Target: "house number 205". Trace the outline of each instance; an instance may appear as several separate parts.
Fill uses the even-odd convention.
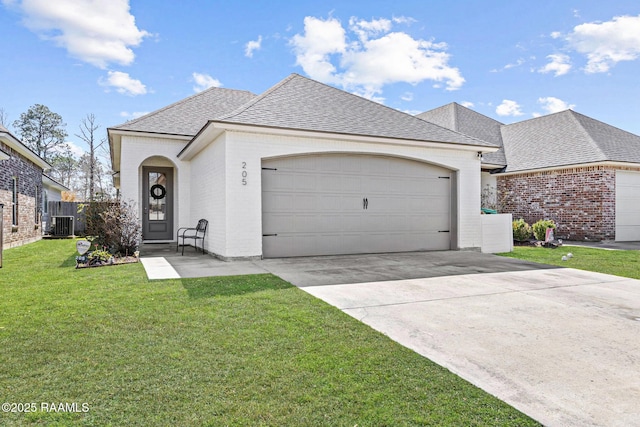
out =
[[[242,174],[241,172],[242,178],[242,185],[247,185],[247,177],[246,162],[242,162]]]

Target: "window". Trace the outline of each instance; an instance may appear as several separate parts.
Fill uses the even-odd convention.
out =
[[[13,182],[12,205],[12,224],[15,226],[19,225],[18,224],[18,180],[17,176],[12,178]]]

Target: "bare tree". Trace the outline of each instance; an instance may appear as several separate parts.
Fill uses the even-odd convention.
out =
[[[101,127],[96,122],[95,115],[91,113],[81,120],[80,131],[76,136],[82,139],[89,147],[88,160],[88,184],[89,200],[93,201],[95,193],[96,172],[99,166],[99,161],[97,157],[97,150],[103,145],[106,140],[104,138],[98,142],[96,139],[96,131]]]

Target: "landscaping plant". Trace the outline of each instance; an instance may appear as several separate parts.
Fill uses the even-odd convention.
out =
[[[124,256],[133,254],[137,250],[141,240],[141,227],[133,204],[120,200],[115,201],[95,202],[85,205],[86,215],[86,231],[87,235],[93,244],[107,248],[110,253]]]
[[[532,229],[535,238],[540,241],[544,241],[546,236],[546,230],[549,228],[556,229],[556,225],[554,221],[545,219],[547,220],[540,220],[533,224]]]
[[[532,234],[532,230],[529,224],[524,221],[525,220],[521,218],[512,222],[513,236],[514,240],[521,242],[529,240]]]

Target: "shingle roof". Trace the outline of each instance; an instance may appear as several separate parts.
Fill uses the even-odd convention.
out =
[[[505,172],[514,172],[535,169],[605,161],[640,163],[640,137],[570,110],[569,110],[503,126],[502,134],[508,166]]]
[[[444,127],[473,137],[478,139],[492,143],[501,147],[497,152],[483,154],[482,163],[505,166],[507,164],[504,152],[502,136],[500,129],[504,124],[454,102],[443,106],[417,115],[417,117]]]
[[[145,132],[178,135],[194,136],[208,121],[233,110],[255,97],[252,92],[220,88],[211,88],[141,117],[111,128],[112,129]]]
[[[296,74],[292,74],[261,95],[253,99],[229,114],[219,117],[214,121],[228,123],[301,130],[423,141],[440,142],[467,145],[493,147],[491,143],[468,136],[425,121],[416,117]]]

